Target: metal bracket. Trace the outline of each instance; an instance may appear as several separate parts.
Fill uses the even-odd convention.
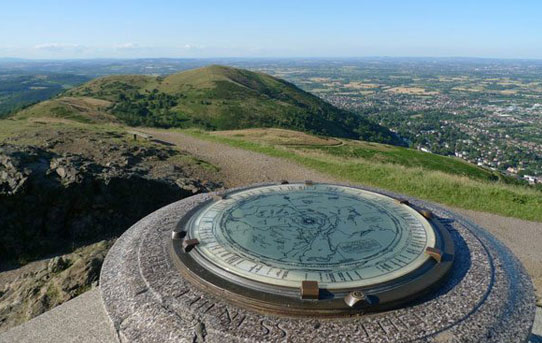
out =
[[[217,201],[222,200],[226,198],[226,195],[222,193],[217,193],[212,195],[213,200]]]
[[[318,282],[316,281],[302,281],[300,292],[301,299],[316,299],[316,301],[319,297],[319,289]]]
[[[311,180],[305,180],[305,185],[310,186],[314,185],[314,182]]]
[[[442,256],[443,254],[441,250],[436,248],[431,247],[427,247],[425,251],[425,253],[434,259],[439,263],[442,261]]]
[[[421,210],[419,211],[421,215],[427,219],[432,219],[433,217],[433,213],[431,211],[427,210]]]
[[[350,307],[354,307],[360,302],[368,302],[368,299],[366,295],[361,291],[351,291],[344,299],[345,303]]]
[[[185,237],[186,236],[186,232],[184,231],[172,231],[172,232],[171,236],[172,240],[179,240]]]
[[[184,252],[190,252],[195,246],[199,244],[199,240],[197,239],[188,239],[183,241],[182,246]]]

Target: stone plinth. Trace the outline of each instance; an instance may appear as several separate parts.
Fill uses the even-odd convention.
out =
[[[101,292],[107,312],[122,342],[274,342],[278,341],[299,342],[524,342],[528,339],[535,313],[535,301],[531,281],[520,263],[507,248],[484,230],[461,217],[433,204],[406,197],[412,204],[432,211],[449,230],[453,239],[456,253],[454,265],[448,278],[434,293],[403,308],[391,311],[348,318],[326,319],[267,316],[240,308],[227,302],[224,297],[217,297],[201,291],[182,278],[168,252],[172,230],[183,215],[202,202],[211,198],[211,193],[188,198],[165,207],[146,217],[127,231],[110,251],[103,266],[101,277]],[[368,189],[395,197],[400,196],[379,190]]]

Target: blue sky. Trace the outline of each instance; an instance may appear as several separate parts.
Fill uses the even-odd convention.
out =
[[[542,1],[538,0],[476,0],[466,1],[416,0],[298,1],[294,0],[208,1],[174,1],[156,0],[152,1],[52,0],[20,0],[0,2],[0,57],[48,58],[141,57],[309,57],[412,56],[459,56],[513,58],[542,58]]]

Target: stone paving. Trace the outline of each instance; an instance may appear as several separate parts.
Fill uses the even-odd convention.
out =
[[[118,341],[103,306],[99,288],[96,288],[79,296],[64,304],[4,333],[0,334],[0,343],[96,343],[117,343]]]

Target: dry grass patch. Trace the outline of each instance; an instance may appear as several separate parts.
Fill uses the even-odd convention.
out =
[[[508,89],[510,90],[505,90],[499,91],[500,94],[505,95],[513,95],[518,93],[518,90],[514,90]]]
[[[346,84],[345,83],[344,87],[354,89],[371,89],[380,87],[380,85],[373,83],[354,82],[351,82]]]
[[[117,122],[116,118],[105,111],[111,105],[110,101],[87,97],[60,97],[62,98],[52,99],[39,103],[16,114],[15,118],[21,119],[34,118],[58,118],[72,120],[89,123],[112,122]]]
[[[331,80],[330,78],[322,77],[313,77],[308,79],[311,81],[320,83],[332,81]]]
[[[248,141],[273,145],[287,145],[310,146],[314,145],[321,146],[332,146],[342,144],[341,140],[328,137],[320,137],[311,135],[301,132],[283,129],[269,128],[256,128],[254,129],[232,130],[211,132],[212,135],[231,138],[241,138]]]
[[[480,86],[476,86],[476,87],[454,87],[451,89],[457,91],[472,92],[480,92],[485,91],[485,88],[484,88]]]
[[[397,94],[421,95],[435,95],[439,93],[435,91],[427,91],[426,89],[418,87],[394,87],[389,89],[386,91],[391,92]]]

